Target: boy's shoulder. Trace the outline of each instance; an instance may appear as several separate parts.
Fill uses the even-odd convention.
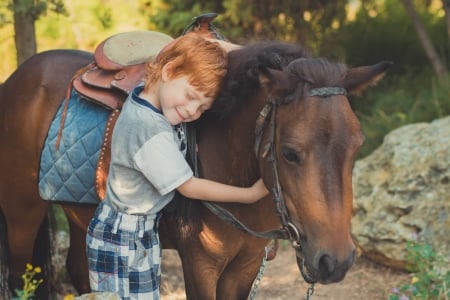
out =
[[[134,130],[142,132],[143,131],[156,135],[160,132],[167,131],[173,131],[172,127],[165,118],[164,116],[136,102],[131,99],[127,99],[122,109],[120,117],[121,121],[121,126],[130,126]]]

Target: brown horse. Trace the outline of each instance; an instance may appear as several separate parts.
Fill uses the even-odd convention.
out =
[[[247,186],[261,176],[274,194],[253,205],[233,204],[222,205],[248,227],[258,232],[281,228],[278,235],[292,241],[300,270],[307,282],[331,283],[342,280],[354,261],[355,247],[350,234],[350,221],[352,213],[352,165],[355,154],[363,141],[360,125],[348,102],[347,93],[360,91],[383,75],[390,63],[354,68],[311,57],[299,46],[280,43],[260,43],[232,51],[229,56],[230,63],[225,85],[212,110],[204,115],[197,124],[198,169],[201,176],[234,185]],[[3,218],[1,237],[4,242],[1,258],[6,265],[1,271],[9,273],[9,286],[17,288],[26,263],[32,262],[43,253],[38,236],[44,232],[49,203],[39,197],[37,182],[40,154],[51,121],[64,96],[69,81],[76,70],[88,64],[93,59],[89,53],[66,50],[55,50],[36,55],[20,66],[0,88],[0,205]],[[160,235],[164,247],[177,249],[182,261],[187,299],[247,299],[259,268],[268,239],[250,235],[223,221],[198,201],[176,199],[176,208],[166,213],[161,220]],[[85,236],[87,225],[96,207],[61,203],[70,224],[70,246],[66,266],[73,283],[80,293],[89,292],[85,248]],[[3,273],[3,286],[7,276]]]

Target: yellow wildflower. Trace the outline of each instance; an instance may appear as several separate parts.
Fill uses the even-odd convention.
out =
[[[39,273],[41,273],[41,268],[39,267],[35,267],[34,270],[34,272]]]
[[[414,276],[413,278],[412,276],[411,283],[413,284],[419,281],[418,277]]]
[[[69,295],[64,296],[63,300],[71,300],[75,298],[76,297],[72,294],[67,294]]]

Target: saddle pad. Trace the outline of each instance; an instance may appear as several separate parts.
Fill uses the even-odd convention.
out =
[[[39,174],[39,192],[42,199],[63,202],[93,204],[98,204],[100,200],[97,196],[95,190],[95,171],[99,157],[101,145],[110,111],[94,103],[81,98],[73,89],[68,105],[59,148],[54,148],[60,129],[60,123],[65,101],[62,102],[52,122],[45,141],[41,155]]]

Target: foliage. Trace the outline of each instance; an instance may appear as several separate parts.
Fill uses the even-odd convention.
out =
[[[443,257],[439,256],[429,244],[413,240],[408,242],[406,247],[408,267],[411,272],[413,272],[413,276],[410,284],[406,284],[399,288],[394,288],[388,300],[402,300],[415,299],[419,300],[449,299],[450,295],[450,271],[448,268],[448,262]]]
[[[220,24],[219,28],[226,37],[235,42],[240,42],[252,40],[261,40],[274,39],[293,42],[302,40],[305,44],[310,44],[321,39],[322,34],[335,23],[342,23],[346,16],[346,1],[330,1],[325,5],[320,1],[283,1],[261,0],[218,0],[214,1],[204,0],[168,0],[150,1],[143,1],[142,9],[152,9],[153,13],[148,14],[150,22],[155,24],[173,36],[178,36],[193,17],[206,12],[213,12],[220,13],[216,23]]]
[[[421,122],[429,122],[434,119],[443,117],[450,114],[450,88],[446,86],[439,86],[415,33],[411,22],[398,0],[385,0],[383,6],[366,5],[359,10],[353,21],[348,23],[342,28],[326,37],[322,45],[326,45],[333,41],[341,41],[337,47],[325,47],[321,50],[337,60],[344,60],[350,65],[361,65],[369,63],[375,63],[382,60],[390,60],[395,63],[388,71],[387,75],[376,88],[366,90],[364,99],[352,98],[351,103],[360,119],[366,139],[358,157],[363,157],[369,154],[382,143],[384,136],[394,129],[407,124]],[[417,2],[418,10],[434,44],[437,45],[442,56],[450,58],[450,44],[447,37],[443,18],[435,11],[428,10],[424,2]]]
[[[31,14],[36,21],[40,17],[44,15],[49,11],[59,14],[65,14],[66,12],[63,0],[36,0],[32,1],[26,0],[10,0],[6,5],[7,8],[17,14]]]
[[[15,292],[17,296],[12,298],[12,300],[30,300],[34,299],[36,290],[43,281],[43,279],[36,279],[35,277],[39,275],[42,271],[40,267],[34,267],[30,264],[26,264],[25,273],[21,276],[24,282],[23,289],[21,290],[16,289]],[[71,300],[76,297],[72,294],[65,295],[63,300]]]
[[[21,276],[24,281],[24,285],[22,290],[15,290],[17,297],[14,297],[13,300],[24,300],[33,299],[36,290],[43,281],[43,279],[35,279],[35,276],[40,273],[41,273],[41,268],[39,267],[34,267],[30,264],[26,265],[25,273]]]
[[[37,51],[40,52],[51,49],[70,48],[91,51],[104,39],[109,36],[121,32],[136,30],[151,29],[156,30],[155,25],[148,23],[148,17],[144,14],[150,12],[149,10],[144,11],[140,10],[140,1],[129,1],[115,0],[103,1],[99,0],[89,1],[73,1],[59,0],[60,2],[64,1],[66,14],[57,14],[50,4],[56,1],[45,1],[49,7],[45,16],[38,19],[36,23]],[[7,7],[12,0],[5,1],[0,0],[0,50],[3,59],[0,65],[0,83],[4,81],[7,77],[16,67],[16,59],[14,39],[14,33],[12,13]]]
[[[375,6],[363,6],[358,10],[354,20],[349,20],[341,27],[329,32],[324,38],[321,44],[320,55],[342,61],[354,66],[363,65],[370,63],[375,63],[382,60],[388,60],[395,63],[389,73],[397,75],[408,73],[419,72],[430,64],[420,43],[411,20],[399,0],[383,0],[383,5]],[[443,16],[436,10],[430,10],[418,2],[416,6],[421,19],[432,41],[443,60],[450,61],[450,45]]]
[[[450,87],[438,85],[435,78],[433,78],[431,68],[423,70],[420,74],[409,73],[402,76],[398,75],[389,75],[381,81],[379,86],[368,90],[364,95],[364,99],[359,98],[352,98],[351,103],[359,118],[366,140],[358,155],[359,159],[369,154],[382,143],[385,135],[394,129],[410,123],[427,122],[450,115]]]

